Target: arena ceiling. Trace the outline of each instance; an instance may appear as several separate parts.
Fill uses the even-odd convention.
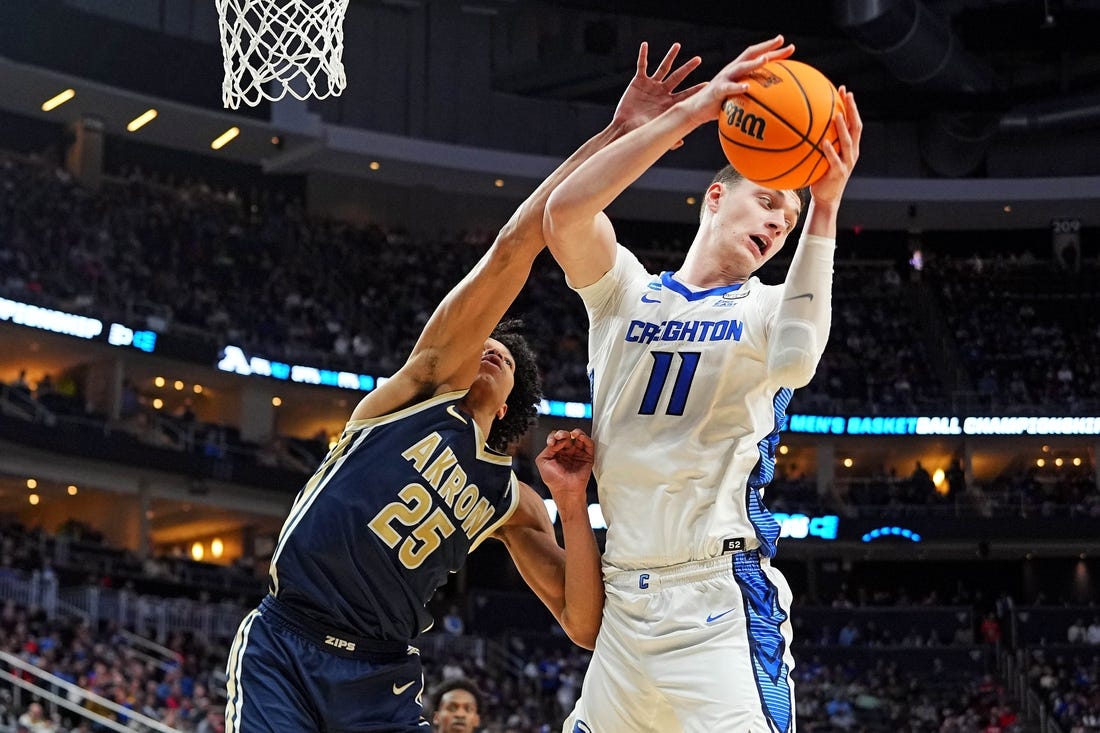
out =
[[[922,157],[930,173],[951,177],[979,172],[983,151],[997,140],[1016,138],[1032,146],[1076,131],[1100,135],[1100,0],[774,0],[764,3],[692,3],[646,0],[594,3],[583,0],[550,0],[547,4],[563,13],[584,13],[584,53],[564,63],[505,69],[496,84],[516,94],[614,104],[620,93],[624,69],[610,69],[602,56],[613,55],[629,65],[630,57],[623,47],[638,37],[649,38],[657,48],[676,39],[705,60],[697,76],[708,79],[745,46],[780,32],[797,45],[796,58],[818,67],[835,82],[856,90],[864,119],[877,124],[913,123],[921,134]]]

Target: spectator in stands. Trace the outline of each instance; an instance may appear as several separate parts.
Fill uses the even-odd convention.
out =
[[[40,399],[46,396],[54,393],[55,389],[53,379],[49,373],[45,373],[38,382],[35,389],[35,395],[36,399]]]
[[[29,704],[26,711],[19,717],[18,722],[20,729],[20,733],[25,730],[28,733],[54,733],[57,729],[55,723],[46,717],[42,704],[36,701]]]
[[[982,642],[986,644],[995,645],[999,643],[1001,639],[1001,629],[1000,624],[993,612],[989,612],[982,621],[979,628],[979,634]]]
[[[482,701],[482,694],[478,687],[470,680],[463,677],[446,682],[434,691],[432,698],[432,723],[437,733],[472,733],[477,730],[481,723],[480,712]]]
[[[953,458],[945,474],[945,478],[947,482],[948,490],[946,498],[950,501],[958,501],[960,497],[964,495],[967,489],[966,477],[960,458]]]
[[[911,498],[914,503],[928,503],[935,495],[935,485],[929,473],[919,460],[916,461],[914,470],[910,476],[910,484]]]
[[[861,640],[861,633],[858,627],[853,620],[849,620],[839,631],[837,639],[837,643],[842,646],[853,646],[859,644]]]
[[[27,374],[26,369],[20,369],[16,378],[11,384],[14,389],[29,396],[32,391],[31,387],[27,379]]]
[[[443,630],[450,635],[460,636],[464,633],[465,625],[462,617],[457,606],[452,604],[443,619]]]
[[[1087,640],[1087,630],[1082,618],[1078,618],[1067,628],[1067,642],[1071,644],[1084,644]]]
[[[1100,617],[1094,617],[1086,632],[1086,640],[1089,645],[1100,645]]]

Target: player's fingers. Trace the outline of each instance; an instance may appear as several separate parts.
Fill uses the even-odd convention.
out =
[[[571,441],[577,448],[583,450],[588,453],[592,452],[594,448],[594,443],[590,437],[583,431],[579,429],[574,429],[570,434]]]
[[[781,47],[783,44],[783,36],[780,34],[768,40],[749,46],[739,55],[738,59],[746,59],[755,57]]]
[[[547,436],[546,442],[548,447],[552,447],[557,445],[564,441],[569,437],[569,433],[564,430],[556,430],[550,432]]]
[[[675,93],[672,95],[674,102],[678,102],[695,94],[707,87],[707,82],[702,82],[693,86]]]
[[[701,57],[696,56],[686,62],[673,72],[665,79],[664,84],[670,89],[674,89],[693,71],[701,65],[702,61]]]
[[[711,92],[715,98],[723,101],[732,96],[737,96],[746,93],[748,89],[748,84],[739,82],[726,82],[716,84],[714,89]]]
[[[652,77],[658,81],[663,81],[671,69],[676,56],[681,48],[681,44],[677,43],[673,43],[659,65]]]
[[[647,58],[648,52],[648,43],[644,41],[640,44],[636,69],[636,75],[642,77],[647,76],[647,66],[648,62]]]
[[[834,124],[837,130],[839,142],[841,146],[841,150],[847,150],[851,148],[853,139],[848,120],[844,114],[837,112],[834,116]]]
[[[845,115],[837,114],[835,122],[843,156],[850,164],[854,164],[859,155],[859,142],[862,129],[862,122],[858,117],[858,111],[847,105]],[[846,103],[851,100],[852,94],[842,91]]]
[[[795,47],[792,43],[774,51],[768,52],[765,56],[765,62],[784,59],[790,57],[795,52]]]
[[[845,97],[846,117],[850,131],[851,130],[854,145],[858,152],[858,149],[863,129],[863,122],[854,98],[854,94],[847,91]]]
[[[842,170],[845,164],[840,154],[832,144],[826,144],[819,147],[826,160],[830,173]],[[841,140],[841,149],[844,150],[844,144]]]

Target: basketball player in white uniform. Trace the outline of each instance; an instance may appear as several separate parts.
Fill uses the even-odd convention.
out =
[[[831,315],[831,282],[838,205],[857,157],[862,124],[852,95],[840,88],[846,114],[839,120],[840,150],[827,149],[829,172],[811,188],[806,224],[784,285],[767,286],[751,275],[781,250],[804,209],[799,193],[757,186],[726,167],[705,191],[699,230],[680,270],[652,275],[617,240],[603,209],[685,135],[716,117],[725,98],[745,91],[737,80],[767,61],[790,56],[794,49],[779,37],[747,49],[702,90],[592,156],[565,180],[548,200],[544,224],[548,245],[589,311],[597,480],[608,531],[603,566],[607,596],[602,625],[580,699],[564,730],[570,733],[789,733],[795,730],[791,667],[790,591],[782,575],[770,565],[780,530],[761,500],[774,471],[778,435],[792,390],[809,382],[826,343]]]

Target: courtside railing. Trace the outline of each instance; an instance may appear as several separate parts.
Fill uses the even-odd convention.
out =
[[[179,733],[178,729],[172,728],[154,719],[66,681],[9,653],[0,651],[0,681],[13,687],[13,699],[18,709],[22,707],[20,696],[25,692],[56,707],[63,708],[90,721],[101,728],[122,733],[131,733],[135,730],[154,731],[158,733]],[[105,709],[118,714],[118,720],[109,718],[85,707],[86,703],[94,704],[99,709]]]

